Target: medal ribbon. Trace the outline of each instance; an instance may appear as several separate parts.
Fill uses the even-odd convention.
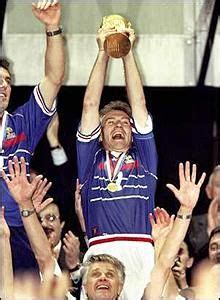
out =
[[[106,159],[107,171],[108,177],[110,182],[114,181],[114,180],[117,176],[122,166],[127,152],[122,152],[119,157],[117,161],[115,167],[113,164],[110,158],[110,152],[108,151],[106,151]]]

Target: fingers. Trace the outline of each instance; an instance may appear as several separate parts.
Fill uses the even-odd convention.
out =
[[[26,165],[24,157],[21,157],[19,162],[17,155],[13,157],[13,159],[8,161],[8,166],[9,174],[10,174],[12,179],[21,175],[25,175],[26,177]]]
[[[170,218],[170,225],[172,229],[172,227],[175,219],[175,215],[173,213]]]
[[[40,212],[42,210],[51,203],[53,202],[53,198],[47,198],[46,200],[41,203],[40,208]]]
[[[206,175],[206,174],[207,173],[203,172],[197,184],[200,188],[201,187],[205,179]]]
[[[197,168],[196,164],[193,164],[192,166],[192,170],[190,173],[190,162],[188,161],[186,161],[185,165],[185,169],[183,163],[180,163],[179,166],[179,173],[180,187],[185,181],[189,182],[196,183]],[[197,186],[201,187],[205,179],[207,173],[203,172],[197,184]]]
[[[52,6],[56,5],[59,1],[58,0],[54,0],[53,2],[52,0],[51,6]]]
[[[17,178],[18,175],[19,177],[21,173],[20,168],[20,163],[19,165],[18,157],[16,156],[13,157],[14,169],[14,173]]]
[[[80,193],[80,187],[79,178],[77,178],[76,183],[76,191]]]
[[[46,1],[42,1],[46,3],[44,3],[44,8],[42,9],[46,10],[50,5],[51,7],[51,1],[48,1],[44,0]]]
[[[160,210],[157,206],[154,210],[154,216],[157,224],[160,224],[161,223],[160,220],[161,222],[160,217]]]
[[[183,163],[179,163],[179,177],[180,185],[183,185],[181,184],[185,181],[184,168]]]
[[[64,249],[65,253],[72,254],[74,254],[74,252],[78,253],[79,252],[79,248],[80,244],[78,237],[77,237],[70,231],[68,231],[65,235],[63,239],[64,243]]]
[[[178,190],[174,185],[170,184],[166,184],[166,187],[170,190],[172,191],[175,196],[176,197],[177,197],[178,191]]]
[[[170,217],[170,216],[167,211],[163,208],[156,207],[154,210],[154,217],[152,213],[149,214],[149,220],[151,224],[152,228],[155,224],[159,225],[163,225],[171,223],[175,222],[174,221],[175,214]]]
[[[192,171],[190,175],[190,162],[188,161],[186,161],[185,166],[185,180],[191,182],[195,183],[196,179],[197,168],[195,163],[194,165],[193,163],[192,167]]]
[[[10,173],[12,180],[15,176],[15,172],[14,171],[13,164],[12,160],[10,160],[8,161],[8,165],[9,175]]]
[[[33,8],[41,10],[45,10],[49,8],[48,7],[56,5],[59,2],[56,0],[57,1],[53,0],[41,0],[43,1],[39,1],[36,3],[33,2],[32,5]]]
[[[42,179],[43,177],[43,175],[38,175],[32,180],[31,184],[33,188],[34,190]]]
[[[191,180],[190,175],[190,165],[189,161],[186,161],[185,166],[185,177],[186,181],[190,181]]]
[[[194,184],[196,180],[196,178],[197,168],[195,163],[194,165],[193,163],[192,168],[191,180]]]
[[[149,217],[148,215],[149,219],[150,222],[152,228],[153,226],[154,228],[155,222],[154,217],[152,213],[149,213]]]
[[[8,184],[10,181],[11,180],[7,177],[5,172],[4,171],[4,170],[1,171],[2,177],[6,183],[8,186]]]
[[[39,193],[42,193],[42,191],[45,195],[47,193],[50,188],[52,184],[52,182],[48,182],[47,178],[44,178],[44,179],[41,183],[39,187]]]
[[[26,163],[24,157],[21,157],[20,160],[20,174],[23,176],[27,176],[26,167]]]

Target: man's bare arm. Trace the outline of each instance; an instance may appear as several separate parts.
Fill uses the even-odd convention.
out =
[[[137,122],[139,126],[144,127],[146,126],[147,116],[148,118],[148,113],[146,103],[145,96],[141,79],[140,75],[134,55],[133,51],[133,47],[135,39],[135,35],[133,30],[131,29],[127,29],[126,31],[129,36],[129,38],[131,42],[131,49],[127,56],[124,57],[123,60],[125,72],[125,77],[128,99],[132,110],[132,114],[134,118]]]
[[[181,162],[179,165],[179,174],[180,188],[178,189],[171,184],[167,184],[167,186],[174,194],[180,203],[180,207],[177,214],[174,224],[162,248],[157,261],[153,269],[151,276],[151,281],[149,285],[145,290],[143,300],[152,299],[156,300],[160,298],[171,267],[172,267],[175,258],[188,229],[192,213],[193,210],[197,202],[199,197],[200,189],[206,176],[204,172],[196,185],[196,166],[194,163],[192,167],[192,172],[190,172],[190,163],[186,161],[185,168]]]
[[[43,275],[45,271],[49,269],[54,269],[54,261],[51,249],[48,240],[42,227],[37,217],[32,201],[32,196],[39,182],[43,177],[40,175],[36,176],[31,183],[28,182],[26,171],[25,159],[22,156],[19,161],[17,157],[13,157],[13,161],[9,160],[9,166],[10,180],[6,175],[4,171],[2,171],[2,176],[6,183],[10,192],[17,203],[18,203],[20,211],[25,209],[32,212],[28,217],[22,217],[23,224],[29,240],[33,251],[38,263],[41,272]]]
[[[61,33],[56,34],[54,33],[59,32],[61,24],[61,5],[55,0],[51,1],[47,0],[45,1],[38,1],[37,4],[32,4],[32,9],[33,13],[37,19],[41,21],[45,26],[45,31],[51,33],[51,37],[47,35],[46,45],[45,62],[45,76],[42,80],[40,84],[40,89],[47,106],[49,109],[51,108],[63,81],[65,68],[65,56],[64,49],[63,38]]]

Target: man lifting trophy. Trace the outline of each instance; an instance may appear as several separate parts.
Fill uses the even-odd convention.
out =
[[[101,28],[106,29],[115,29],[117,32],[110,35],[106,38],[104,45],[104,49],[107,53],[110,56],[114,58],[120,58],[126,56],[130,50],[131,46],[130,40],[129,39],[127,35],[124,31],[127,28],[131,29],[131,23],[123,17],[119,15],[111,15],[103,17]]]

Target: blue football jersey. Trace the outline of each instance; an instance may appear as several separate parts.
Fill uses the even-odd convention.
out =
[[[133,234],[151,234],[151,227],[148,218],[148,214],[154,210],[154,199],[156,187],[157,156],[154,136],[152,130],[152,121],[149,115],[148,122],[148,126],[146,130],[138,131],[133,121],[133,127],[132,131],[133,141],[132,145],[128,152],[124,153],[119,165],[118,158],[104,150],[99,140],[101,129],[101,125],[88,136],[83,135],[79,130],[77,134],[77,158],[79,179],[82,186],[81,192],[82,198],[83,212],[85,220],[87,234],[89,238],[109,234],[118,234],[122,233]],[[114,180],[116,188],[109,186],[111,182],[108,169],[110,164],[117,168],[117,173]]]
[[[15,156],[19,157],[23,156],[27,163],[27,169],[29,172],[29,162],[32,157],[37,144],[38,143],[56,110],[55,108],[56,100],[52,109],[50,110],[47,108],[42,96],[38,85],[34,89],[28,101],[23,105],[17,108],[15,112],[11,114],[5,111],[2,121],[2,131],[0,137],[0,168],[3,168],[7,176],[8,174],[8,160],[12,159]],[[18,206],[10,194],[4,181],[0,176],[0,197],[1,203],[5,208],[5,215],[8,225],[13,226],[23,226]]]

